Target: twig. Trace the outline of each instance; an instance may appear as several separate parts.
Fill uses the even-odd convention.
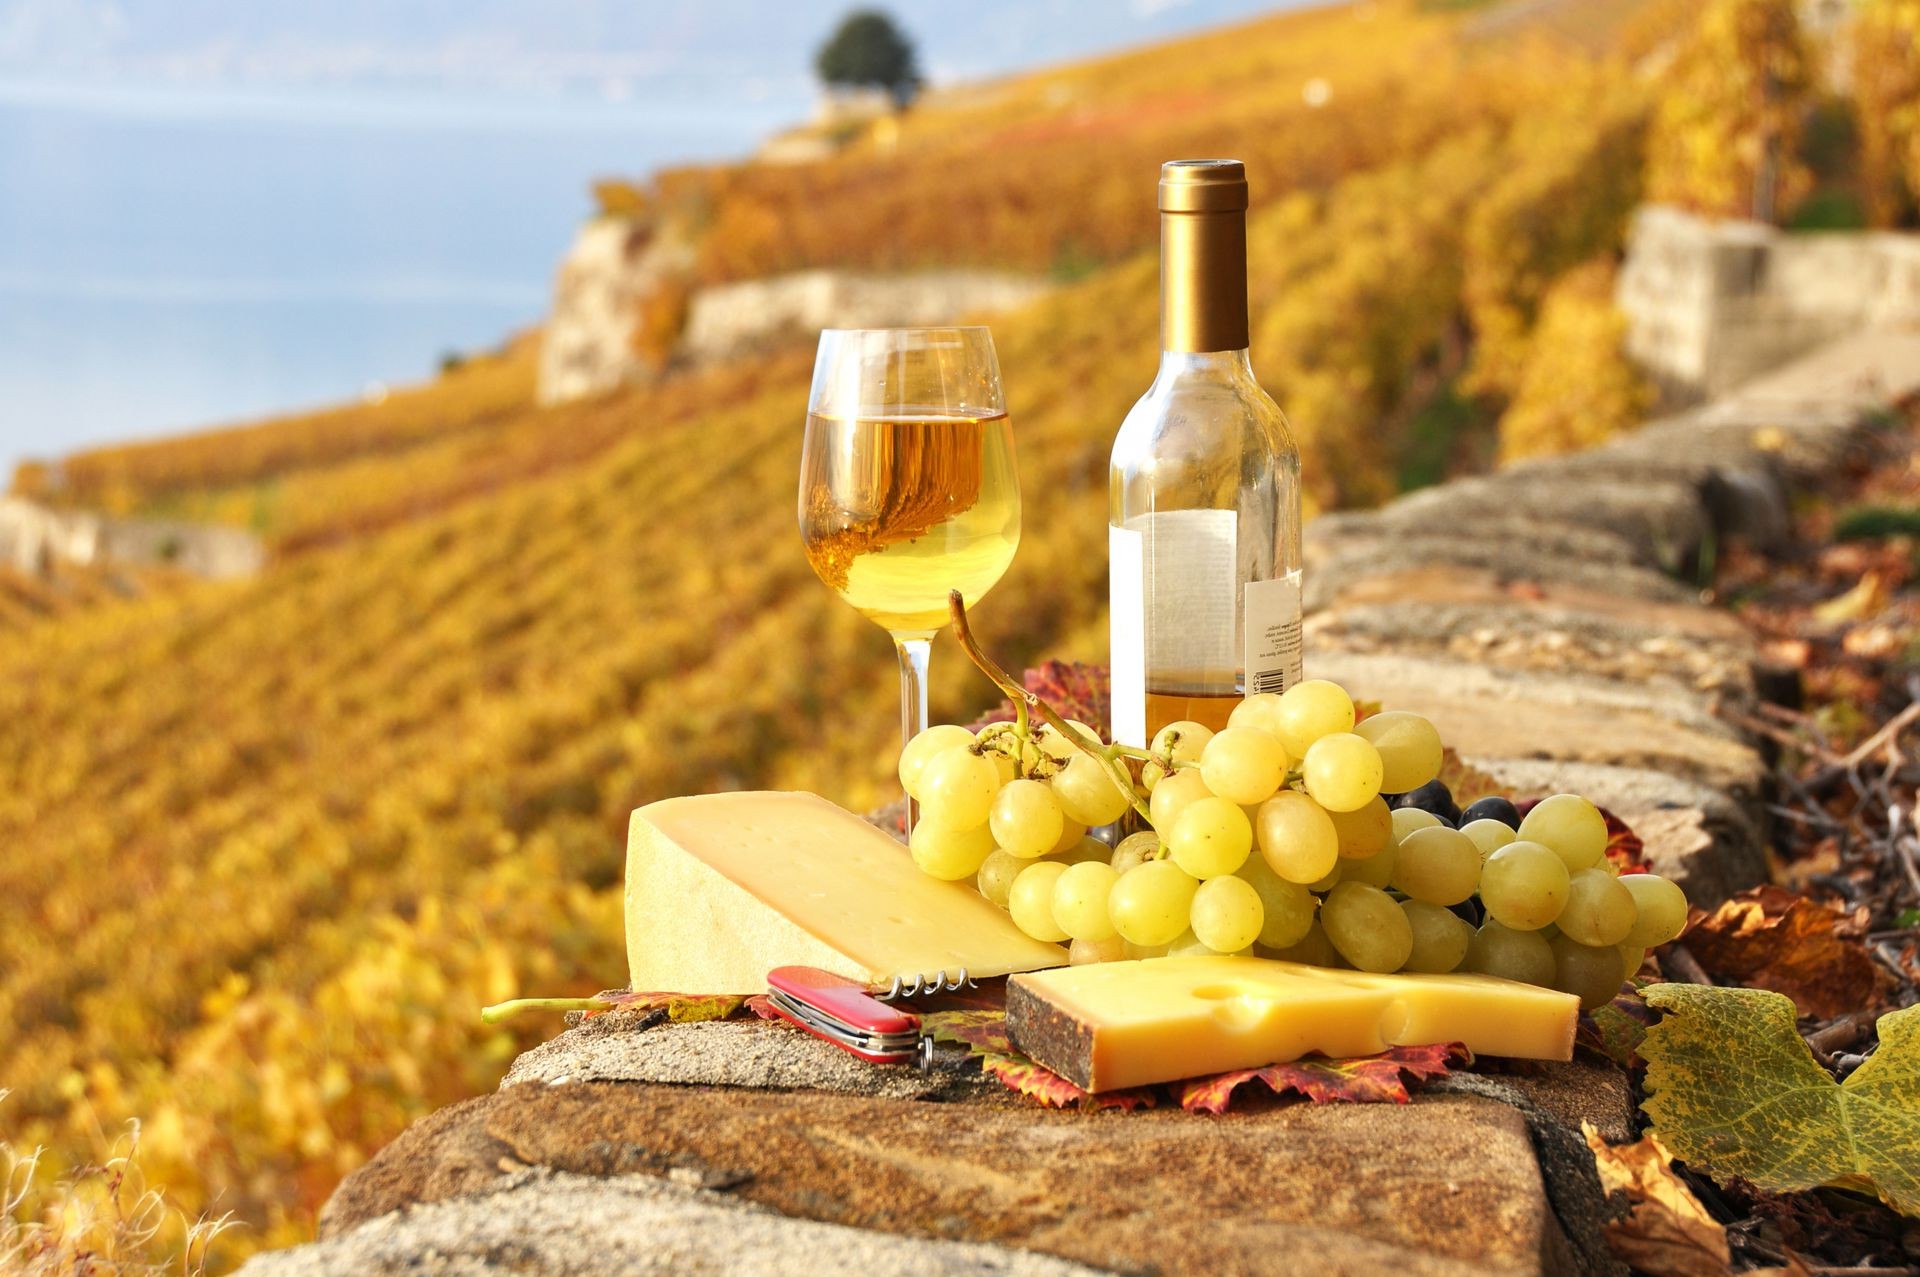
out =
[[[1859,766],[1883,746],[1891,744],[1907,727],[1920,720],[1920,700],[1915,700],[1841,760],[1844,765],[1850,768]]]
[[[1698,985],[1711,986],[1716,983],[1705,971],[1694,956],[1682,945],[1672,944],[1660,953],[1659,958],[1663,970],[1669,971],[1685,982]]]
[[[953,632],[970,659],[1018,708],[1023,706],[1040,717],[1069,743],[1099,762],[1118,789],[1126,796],[1130,806],[1144,821],[1150,821],[1149,810],[1134,792],[1131,777],[1125,766],[1103,748],[1088,743],[1044,700],[1015,681],[1007,671],[985,653],[972,634],[962,594],[959,590],[951,590],[949,598]]]

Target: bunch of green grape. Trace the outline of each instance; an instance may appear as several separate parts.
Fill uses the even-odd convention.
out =
[[[1029,747],[998,726],[978,740],[963,728],[935,727],[914,740],[901,755],[901,780],[924,807],[911,841],[917,864],[938,878],[974,877],[980,891],[1035,939],[1069,944],[1073,963],[1188,954],[1255,954],[1372,972],[1474,971],[1562,989],[1592,1008],[1612,998],[1653,946],[1671,940],[1685,924],[1687,901],[1675,883],[1651,874],[1620,875],[1605,853],[1609,834],[1599,809],[1579,795],[1554,795],[1524,816],[1505,798],[1485,799],[1461,813],[1439,780],[1444,753],[1437,729],[1421,715],[1391,710],[1358,719],[1349,694],[1332,682],[1311,679],[1288,690],[1245,698],[1218,733],[1192,721],[1169,724],[1156,735],[1130,794],[1122,790],[1119,771],[1045,728]],[[1149,824],[1110,848],[1085,832],[1121,819],[1138,799],[1148,810]],[[1015,778],[1014,750],[1028,748],[1035,764]],[[1099,737],[1080,724],[1068,724],[1097,749]]]

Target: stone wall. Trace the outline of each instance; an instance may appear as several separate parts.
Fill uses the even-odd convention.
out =
[[[815,270],[705,289],[694,296],[681,349],[694,359],[719,358],[832,327],[887,327],[954,323],[972,315],[1014,308],[1046,292],[1047,283],[1029,276],[985,271],[940,271],[891,275]]]
[[[1252,1105],[1224,1119],[1165,1109],[1135,1113],[1042,1110],[964,1065],[958,1047],[938,1047],[930,1070],[871,1068],[794,1029],[758,1021],[665,1024],[663,1013],[597,1016],[519,1058],[498,1091],[446,1108],[417,1124],[341,1185],[321,1216],[319,1243],[253,1258],[247,1277],[497,1271],[642,1274],[745,1271],[807,1275],[826,1267],[917,1273],[1261,1272],[1297,1269],[1331,1273],[1626,1277],[1601,1234],[1606,1209],[1580,1124],[1615,1142],[1632,1138],[1633,1102],[1624,1071],[1594,1055],[1503,1072],[1462,1072],[1430,1085],[1409,1104]],[[1588,453],[1533,462],[1412,494],[1378,510],[1320,518],[1308,528],[1308,674],[1339,679],[1357,695],[1428,714],[1462,753],[1522,796],[1577,789],[1615,810],[1645,839],[1647,858],[1707,906],[1765,878],[1764,761],[1736,715],[1757,698],[1755,637],[1690,586],[1706,543],[1782,537],[1794,490],[1838,468],[1884,402],[1920,393],[1920,331],[1856,333],[1708,407],[1664,419]]]
[[[725,358],[830,327],[879,327],[954,323],[968,317],[1019,306],[1047,290],[1044,279],[990,271],[945,271],[886,274],[817,270],[700,289],[692,295],[675,360],[703,361]],[[636,328],[646,299],[693,263],[693,243],[678,232],[658,232],[650,218],[597,217],[580,230],[558,273],[552,311],[544,328],[536,394],[543,405],[571,401],[659,375],[636,348]]]
[[[1722,394],[1751,378],[1844,333],[1863,327],[1920,323],[1920,236],[1885,233],[1787,233],[1754,222],[1706,220],[1668,206],[1644,206],[1635,214],[1616,299],[1629,320],[1628,353],[1660,382],[1671,398],[1681,402]]]
[[[173,567],[206,578],[242,577],[258,571],[266,555],[260,540],[241,530],[179,521],[116,518],[89,511],[53,510],[19,498],[0,496],[0,562],[26,572],[43,573],[58,564],[85,566],[101,563]]]

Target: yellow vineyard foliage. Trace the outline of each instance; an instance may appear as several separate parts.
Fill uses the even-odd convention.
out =
[[[1877,226],[1895,226],[1915,211],[1920,198],[1920,0],[1861,0],[1857,7],[1852,38],[1852,94],[1856,125],[1859,131],[1861,180],[1870,222]]]
[[[1810,188],[1811,177],[1798,152],[1812,81],[1809,56],[1800,31],[1794,0],[1708,0],[1697,31],[1669,73],[1649,143],[1648,197],[1716,215],[1774,221]]]
[[[1625,319],[1613,304],[1614,272],[1611,261],[1599,260],[1566,274],[1549,290],[1515,397],[1499,421],[1499,450],[1502,461],[1588,448],[1643,421],[1653,398],[1652,389],[1625,357]]]
[[[624,982],[619,893],[627,812],[660,796],[751,786],[809,788],[858,809],[887,800],[897,694],[888,639],[815,581],[799,550],[793,503],[811,352],[801,346],[550,409],[532,405],[530,349],[518,345],[383,403],[82,455],[56,468],[60,498],[245,523],[267,536],[275,557],[257,579],[176,587],[17,628],[0,642],[0,1016],[0,1074],[17,1143],[47,1143],[51,1167],[96,1157],[99,1133],[141,1116],[146,1171],[187,1213],[233,1211],[246,1227],[222,1236],[215,1260],[303,1237],[334,1183],[421,1114],[494,1084],[512,1057],[553,1024],[481,1025],[479,1007],[523,994],[586,994]],[[1014,668],[1041,656],[1105,658],[1105,474],[1113,430],[1155,367],[1157,279],[1152,247],[1152,165],[1168,155],[1243,148],[1267,179],[1249,227],[1255,364],[1293,420],[1316,508],[1368,503],[1392,491],[1408,414],[1476,338],[1488,344],[1488,395],[1526,394],[1549,326],[1570,324],[1556,279],[1617,244],[1649,107],[1643,80],[1576,50],[1460,36],[1460,22],[1406,4],[1335,8],[977,90],[913,111],[869,188],[855,156],[783,170],[668,176],[648,198],[707,201],[712,276],[819,261],[884,264],[860,192],[911,192],[889,209],[917,263],[979,243],[998,260],[1045,267],[1070,242],[1088,250],[1095,269],[993,324],[1015,423],[1028,532],[1011,571],[977,611],[983,639]],[[932,666],[934,714],[965,722],[993,695],[944,640]],[[1303,78],[1327,79],[1328,105],[1305,106]],[[997,137],[1004,166],[981,163],[982,139]]]

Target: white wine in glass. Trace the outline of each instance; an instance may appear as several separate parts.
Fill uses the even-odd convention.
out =
[[[927,727],[926,670],[931,638],[948,623],[948,591],[957,589],[972,606],[999,580],[1016,552],[1022,523],[1012,435],[990,334],[984,327],[827,331],[822,333],[807,420],[799,492],[799,521],[808,561],[823,582],[894,637],[901,663],[903,737],[908,740]]]

